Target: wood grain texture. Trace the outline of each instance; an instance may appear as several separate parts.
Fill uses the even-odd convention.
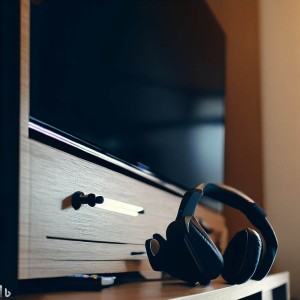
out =
[[[98,241],[132,243],[143,244],[146,238],[154,232],[161,232],[175,218],[180,198],[132,178],[73,156],[30,139],[30,199],[32,203],[31,212],[31,221],[34,225],[31,229],[31,233],[42,233],[47,236],[51,236]],[[78,190],[87,194],[92,193],[131,204],[143,207],[145,213],[135,217],[99,209],[84,204],[78,211],[70,207],[63,210],[62,205],[63,200]]]
[[[28,136],[29,105],[29,0],[21,0],[21,37],[20,70],[20,147],[20,167],[19,190],[19,236],[29,236],[30,199],[29,196],[29,183],[24,179],[30,177],[30,164]],[[24,260],[24,255],[30,252],[30,242],[28,238],[19,239],[19,263]],[[19,267],[18,277],[20,277],[20,269]]]
[[[30,169],[28,178],[21,178],[25,185],[29,185],[29,201],[22,203],[22,213],[27,212],[30,216],[21,220],[21,225],[28,229],[27,233],[21,232],[21,245],[28,245],[29,239],[29,247],[21,248],[20,269],[20,278],[30,278],[37,275],[37,268],[41,270],[40,275],[44,277],[56,273],[52,270],[47,273],[40,264],[42,260],[46,260],[56,255],[57,259],[61,259],[61,266],[68,255],[68,247],[62,241],[46,240],[46,236],[82,240],[138,244],[131,247],[135,251],[142,251],[146,238],[151,238],[153,233],[157,232],[164,235],[166,227],[176,216],[180,198],[161,190],[116,172],[83,160],[35,141],[29,140]],[[63,199],[78,190],[88,193],[93,193],[143,207],[145,214],[134,217],[90,207],[86,205],[76,212],[72,207],[62,208]],[[89,243],[83,243],[69,242],[70,247],[74,249],[72,259],[82,260],[82,251],[88,255],[89,249]],[[123,258],[128,259],[128,254],[124,257],[118,251],[106,249],[112,252],[106,255],[107,259],[119,260]],[[91,253],[85,259],[92,259],[100,244],[96,243],[90,247]],[[65,251],[55,251],[54,242],[58,247],[59,241]],[[92,268],[85,269],[86,264],[82,263],[81,272],[86,272]],[[64,266],[70,275],[72,270],[67,267],[70,263]],[[97,272],[105,272],[100,268]]]
[[[37,267],[30,269],[30,277],[22,278],[18,279],[28,279],[43,278],[56,277],[67,276],[75,274],[82,274],[82,270],[86,274],[112,273],[133,272],[139,271],[140,272],[144,272],[146,271],[154,273],[150,266],[149,262],[146,260],[90,260],[86,261],[82,260],[73,260],[69,261],[65,260],[55,260],[35,259],[35,263]],[[154,272],[160,274],[160,272]],[[152,274],[150,277],[153,278]]]
[[[258,293],[262,294],[262,300],[267,300],[272,289],[284,285],[288,286],[289,280],[289,274],[286,272],[268,276],[260,281],[253,281],[251,280],[243,284],[230,286],[216,281],[209,286],[205,287],[201,286],[191,287],[184,284],[178,281],[164,281],[146,282],[130,283],[108,288],[98,292],[75,292],[53,293],[49,295],[33,295],[16,297],[16,299],[23,300],[53,300],[58,300],[62,299],[66,300],[70,299],[75,300],[79,299],[94,300],[108,299],[111,300],[147,299],[151,300],[155,299],[160,300],[170,299],[185,300],[203,299],[208,300],[224,299],[229,300],[234,300],[249,296]],[[289,299],[289,295],[287,291],[286,299]]]
[[[21,58],[20,62],[21,66],[21,75],[20,73],[21,78],[20,83],[21,83],[20,90],[20,122],[21,136],[28,137],[28,131],[29,109],[29,66],[30,68],[29,59],[29,41],[30,43],[29,34],[29,29],[30,9],[29,11],[30,4],[29,0],[21,0],[21,54],[20,52]]]

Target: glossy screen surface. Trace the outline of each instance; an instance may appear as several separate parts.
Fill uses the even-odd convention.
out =
[[[103,151],[138,167],[155,173],[161,178],[185,188],[191,188],[204,181],[223,182],[224,150],[224,71],[225,37],[216,20],[204,1],[173,0],[169,1],[156,1],[44,0],[31,5],[30,78],[30,116],[67,133],[71,134],[96,146]]]

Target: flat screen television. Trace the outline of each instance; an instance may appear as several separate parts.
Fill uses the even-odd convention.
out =
[[[225,35],[205,1],[201,0],[141,0],[137,1],[105,0],[44,0],[31,2],[30,63],[30,121],[33,127],[38,125],[77,142],[142,172],[185,190],[196,186],[202,182],[222,182],[224,165],[224,101]],[[41,138],[31,131],[32,137]]]

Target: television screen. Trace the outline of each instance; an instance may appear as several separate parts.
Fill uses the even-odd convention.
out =
[[[91,144],[101,151],[119,159],[185,189],[194,187],[202,182],[222,182],[224,161],[224,74],[225,36],[205,1],[199,0],[144,0],[140,1],[102,0],[44,0],[31,3],[30,76],[30,115],[32,122],[45,123]]]

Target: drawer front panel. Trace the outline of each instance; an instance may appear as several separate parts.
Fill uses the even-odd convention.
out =
[[[21,221],[20,262],[19,278],[32,278],[39,268],[43,266],[69,260],[80,261],[88,260],[103,261],[120,261],[120,270],[124,268],[124,261],[143,260],[145,256],[132,256],[131,252],[143,252],[145,240],[157,232],[164,236],[167,226],[176,216],[181,198],[152,186],[114,171],[81,159],[33,140],[28,139],[29,169],[20,182],[27,187],[28,195],[21,195],[20,203],[21,213]],[[84,205],[79,210],[75,210],[70,205],[70,196],[76,191],[81,191],[86,194],[91,193],[145,208],[144,213],[135,217]],[[40,276],[44,277],[48,272],[43,271]],[[67,267],[64,273],[71,274]],[[89,263],[89,271],[91,268],[91,263]],[[86,272],[83,268],[82,272]]]
[[[31,219],[35,225],[34,231],[42,231],[44,235],[53,237],[112,242],[144,244],[145,239],[155,232],[159,232],[163,234],[166,226],[176,215],[180,198],[154,187],[116,172],[83,160],[34,141],[31,141],[30,151],[31,175],[30,181]],[[71,207],[64,208],[63,200],[79,189],[87,194],[92,193],[131,204],[143,207],[145,212],[135,217],[84,205],[79,210],[75,210]]]

